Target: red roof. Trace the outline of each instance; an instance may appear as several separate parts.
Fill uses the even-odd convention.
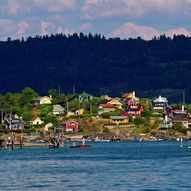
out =
[[[101,104],[99,105],[105,108],[117,108],[112,104]]]

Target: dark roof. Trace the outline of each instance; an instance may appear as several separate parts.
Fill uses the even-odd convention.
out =
[[[73,120],[69,120],[67,121],[61,122],[60,125],[62,125],[72,122],[77,123],[79,123]]]
[[[105,104],[106,104],[110,101],[112,100],[103,100],[99,102],[98,105]]]

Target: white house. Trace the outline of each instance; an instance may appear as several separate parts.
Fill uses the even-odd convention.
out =
[[[65,112],[65,108],[58,104],[57,105],[53,105],[53,111],[52,109],[53,115],[63,115]]]

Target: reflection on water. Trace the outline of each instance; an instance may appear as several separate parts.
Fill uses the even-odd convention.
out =
[[[191,176],[190,172],[191,168],[191,150],[186,147],[181,148],[178,142],[145,142],[141,143],[131,142],[127,143],[91,143],[95,147],[88,149],[45,149],[47,148],[37,149],[33,148],[20,150],[20,149],[10,150],[0,150],[0,168],[1,172],[0,181],[0,190],[82,190],[137,190],[190,190],[191,184]]]

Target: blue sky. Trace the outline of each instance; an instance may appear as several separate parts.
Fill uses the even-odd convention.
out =
[[[53,34],[58,33],[71,34],[75,32],[94,33],[99,33],[108,37],[116,37],[125,38],[141,36],[143,38],[147,40],[165,33],[168,36],[173,36],[173,34],[182,34],[190,36],[191,34],[191,0],[0,0],[0,40],[6,40],[8,36],[13,39],[18,38],[39,35]]]

